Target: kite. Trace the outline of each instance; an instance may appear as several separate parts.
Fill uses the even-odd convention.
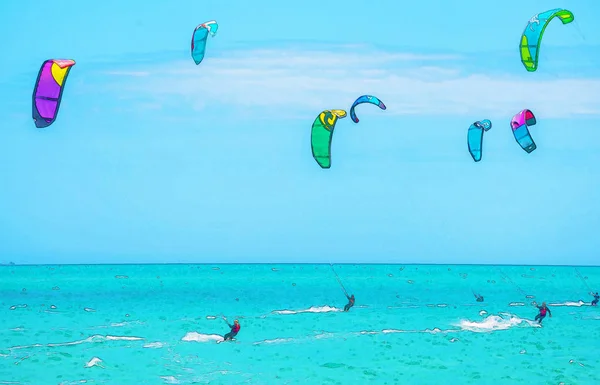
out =
[[[37,128],[44,128],[50,126],[55,120],[59,110],[66,81],[72,66],[75,65],[75,61],[66,59],[51,59],[45,61],[41,66],[34,88],[32,99],[32,117]]]
[[[338,119],[344,118],[347,116],[347,112],[343,110],[325,110],[318,115],[312,125],[311,142],[312,153],[315,160],[322,168],[327,169],[331,167],[331,144],[333,132]]]
[[[511,126],[513,134],[516,140],[523,149],[528,153],[530,153],[536,149],[537,147],[531,136],[529,131],[528,126],[532,126],[536,124],[536,118],[531,110],[526,109],[521,111],[514,116],[511,121]]]
[[[355,113],[355,107],[359,104],[366,103],[370,103],[376,105],[383,110],[386,110],[386,107],[384,103],[376,97],[375,96],[367,95],[363,95],[358,98],[352,105],[350,110],[350,114],[351,118],[354,123],[358,123],[359,121]]]
[[[193,33],[191,45],[191,54],[193,59],[197,65],[201,63],[205,55],[207,39],[209,34],[214,37],[218,30],[218,25],[216,21],[212,20],[204,23],[197,26]]]
[[[482,158],[482,150],[483,138],[484,132],[486,132],[492,128],[492,124],[490,120],[484,118],[484,120],[475,122],[469,127],[467,137],[467,142],[469,151],[472,157],[475,162],[479,162]]]
[[[521,60],[527,71],[532,72],[536,71],[538,67],[538,60],[540,44],[545,30],[547,26],[553,18],[557,17],[565,24],[571,23],[574,19],[574,15],[568,10],[558,8],[534,15],[529,21],[522,35],[520,43],[520,52]]]

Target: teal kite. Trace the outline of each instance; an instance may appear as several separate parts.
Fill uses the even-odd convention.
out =
[[[553,18],[557,17],[561,20],[563,24],[568,24],[574,21],[574,15],[568,10],[558,8],[534,15],[529,21],[522,35],[520,43],[520,51],[521,61],[525,67],[526,70],[530,72],[535,72],[538,67],[538,60],[541,41],[545,30],[547,26]]]
[[[207,40],[209,34],[214,37],[218,30],[218,25],[216,21],[212,20],[204,23],[197,26],[193,33],[191,45],[191,54],[193,59],[197,65],[201,63],[205,55]]]
[[[490,120],[484,118],[484,120],[475,122],[469,127],[467,137],[467,141],[469,152],[475,162],[479,162],[482,158],[482,150],[483,138],[484,132],[486,132],[492,128],[492,124]]]

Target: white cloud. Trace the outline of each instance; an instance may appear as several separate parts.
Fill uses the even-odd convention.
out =
[[[105,73],[109,75],[120,76],[141,77],[149,76],[151,73],[147,71],[109,71]]]
[[[524,72],[520,75],[508,75],[486,74],[483,65],[478,73],[466,73],[460,70],[459,57],[451,55],[424,55],[370,51],[360,48],[341,47],[327,51],[311,50],[260,50],[231,52],[228,56],[220,58],[207,57],[198,67],[191,60],[169,63],[137,71],[112,73],[131,76],[129,80],[118,79],[118,86],[130,91],[137,91],[160,102],[177,100],[178,104],[200,109],[224,105],[231,107],[260,108],[295,111],[337,108],[348,109],[355,98],[363,94],[374,94],[384,101],[388,107],[387,114],[448,115],[474,115],[478,117],[505,117],[526,107],[545,117],[562,117],[580,115],[600,115],[600,79],[540,79],[540,74]],[[362,114],[370,113],[365,109]]]

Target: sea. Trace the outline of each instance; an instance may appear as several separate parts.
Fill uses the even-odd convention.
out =
[[[413,385],[428,384],[600,384],[600,307],[590,305],[591,293],[600,290],[600,267],[443,265],[289,264],[184,264],[124,265],[0,265],[0,384],[64,385],[203,384],[408,384]],[[537,313],[534,303],[546,302],[551,312],[540,325],[534,319]],[[221,342],[236,318],[242,328],[233,341]],[[356,303],[347,313],[342,310],[347,301],[346,293],[355,295]],[[484,302],[476,302],[474,294],[482,294]]]

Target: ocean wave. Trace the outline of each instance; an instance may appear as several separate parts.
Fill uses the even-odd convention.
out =
[[[79,385],[89,383],[94,383],[94,380],[92,379],[81,379],[79,380],[67,380],[59,383],[58,385]],[[0,384],[2,384],[1,381]]]
[[[326,332],[315,332],[315,335],[307,336],[299,338],[283,338],[267,339],[260,341],[254,342],[253,345],[270,344],[277,344],[295,342],[310,340],[317,339],[325,339],[334,337],[337,334]]]
[[[365,331],[355,332],[354,334],[358,335],[373,334],[385,334],[408,333],[425,333],[432,334],[447,333],[460,331],[461,330],[454,329],[444,330],[437,328],[432,329],[416,330],[394,329],[385,329],[378,331]]]
[[[23,349],[45,347],[56,347],[76,345],[88,343],[96,343],[110,341],[134,341],[143,340],[143,337],[122,336],[102,335],[94,335],[89,337],[82,340],[71,341],[67,342],[59,343],[38,344],[14,346],[8,349],[10,350]]]
[[[435,334],[444,333],[459,332],[460,330],[456,329],[444,330],[437,328],[432,329],[418,330],[386,329],[380,330],[365,330],[357,332],[334,333],[324,332],[317,333],[313,335],[299,338],[282,338],[268,339],[256,342],[254,342],[254,345],[269,344],[277,344],[299,342],[309,340],[316,340],[332,338],[346,338],[349,336],[354,336],[358,337],[364,335],[390,334],[401,333],[422,333]],[[455,342],[459,339],[454,339],[450,342]]]
[[[162,342],[152,342],[143,345],[143,348],[162,348],[166,345]]]
[[[51,310],[46,309],[39,311],[43,313],[54,314],[59,314],[64,313],[64,312],[57,310]]]
[[[417,333],[425,333],[434,334],[451,332],[453,330],[442,330],[438,328],[437,328],[432,329],[418,330],[413,330],[409,331],[397,329],[384,329],[381,331],[383,334],[398,333],[408,332]]]
[[[125,327],[135,325],[143,325],[146,323],[145,322],[137,320],[134,320],[130,321],[126,321],[110,323],[109,325],[101,325],[89,327],[86,328],[88,329],[98,329],[118,327]]]
[[[572,307],[591,306],[591,303],[587,302],[582,301],[584,300],[581,300],[577,301],[569,301],[552,303],[548,303],[548,306],[565,307]],[[508,305],[512,307],[521,306],[527,306],[527,304],[522,302],[512,302]],[[535,306],[535,302],[532,302],[531,305]]]
[[[488,316],[481,321],[461,320],[455,325],[464,331],[479,332],[489,332],[499,330],[506,330],[515,327],[542,327],[537,322],[526,319],[507,313],[500,313],[500,315],[492,315]]]
[[[282,343],[291,342],[295,340],[294,338],[278,338],[274,339],[269,339],[261,341],[255,342],[254,341],[254,345],[267,344],[275,344]]]
[[[576,307],[587,306],[591,306],[591,303],[587,303],[581,300],[580,300],[576,302],[572,301],[568,301],[561,303],[548,303],[548,306],[565,307]]]
[[[172,376],[160,376],[160,377],[165,383],[170,384],[179,384],[181,383],[176,377]]]
[[[334,307],[329,306],[314,306],[307,309],[299,310],[278,310],[272,311],[272,314],[287,315],[293,314],[308,313],[316,313],[337,312],[341,312],[344,310]]]

